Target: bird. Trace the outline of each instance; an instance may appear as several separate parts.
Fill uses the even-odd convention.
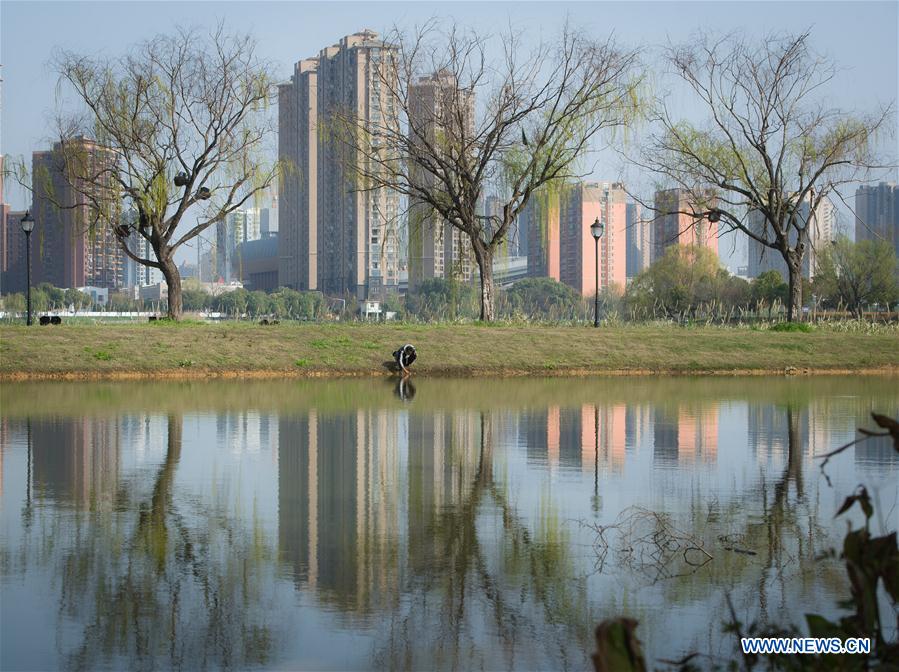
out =
[[[525,146],[529,146],[529,143],[526,136],[524,129],[522,127],[521,131],[522,137],[522,141]]]

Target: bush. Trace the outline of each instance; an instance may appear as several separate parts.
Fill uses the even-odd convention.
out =
[[[784,322],[772,325],[769,329],[770,331],[781,332],[794,332],[809,333],[814,330],[811,324],[795,322]]]

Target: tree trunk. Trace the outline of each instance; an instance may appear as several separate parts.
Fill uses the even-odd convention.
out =
[[[788,279],[789,284],[788,309],[788,322],[802,321],[802,262],[800,254],[796,251],[792,251],[787,255]]]
[[[473,245],[475,256],[480,272],[480,321],[489,322],[495,320],[493,265],[493,249],[479,240],[473,240]]]
[[[169,256],[161,260],[161,270],[166,281],[168,290],[168,303],[167,318],[174,320],[180,320],[183,312],[182,293],[182,287],[180,273],[172,258]]]

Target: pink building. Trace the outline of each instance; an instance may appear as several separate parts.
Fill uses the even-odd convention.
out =
[[[679,188],[656,191],[654,208],[656,213],[652,225],[652,245],[650,259],[652,264],[662,257],[671,245],[703,246],[718,255],[718,225],[701,216],[710,208],[704,204],[691,204],[686,191]]]
[[[597,290],[596,281],[596,261],[595,242],[590,229],[597,217],[606,225],[599,243],[599,290],[610,289],[619,292],[623,292],[626,282],[626,260],[627,214],[626,193],[622,184],[607,182],[588,182],[570,186],[565,189],[560,200],[560,233],[559,237],[560,253],[560,281],[572,287],[584,296],[593,296]]]

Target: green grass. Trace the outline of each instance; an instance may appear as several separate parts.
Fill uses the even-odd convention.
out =
[[[349,375],[383,374],[394,350],[406,341],[415,344],[419,357],[413,368],[418,375],[476,375],[509,374],[562,375],[570,373],[635,372],[693,373],[702,372],[760,372],[899,369],[899,329],[883,328],[868,332],[839,330],[822,325],[807,333],[764,329],[654,325],[619,325],[597,329],[581,326],[543,326],[498,324],[486,329],[479,325],[327,324],[289,324],[262,326],[245,323],[189,323],[184,325],[158,323],[144,324],[76,324],[53,327],[0,326],[0,377],[76,375],[93,376],[169,373],[194,376],[248,372],[294,375],[317,375],[325,372]]]
[[[815,330],[812,325],[805,323],[796,323],[783,322],[772,325],[769,329],[771,331],[789,333],[794,333],[798,332],[805,333],[810,333]]]

